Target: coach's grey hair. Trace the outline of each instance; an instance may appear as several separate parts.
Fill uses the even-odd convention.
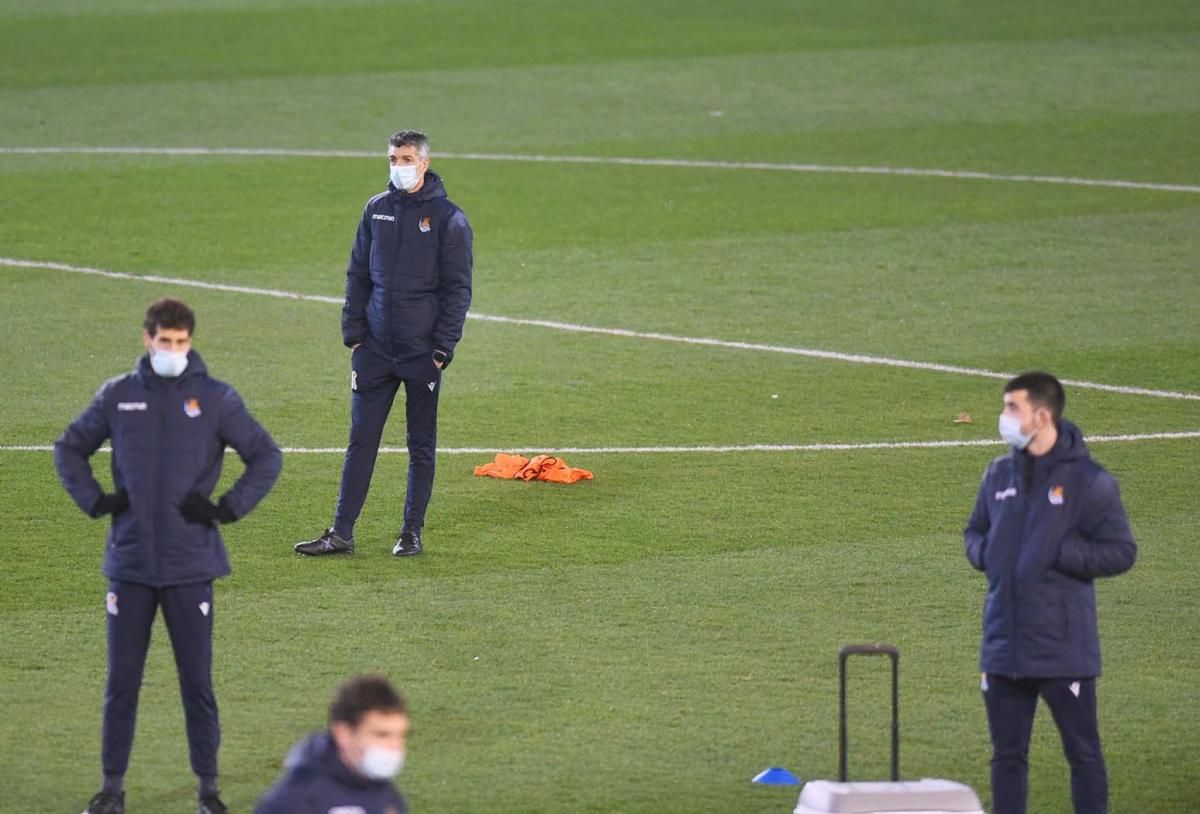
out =
[[[428,137],[423,132],[415,130],[399,130],[392,134],[389,139],[390,146],[397,147],[413,146],[417,148],[419,159],[426,160],[430,157],[430,150]]]

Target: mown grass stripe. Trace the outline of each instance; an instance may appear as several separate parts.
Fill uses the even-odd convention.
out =
[[[1066,176],[1051,176],[1024,174],[1005,174],[966,170],[878,166],[834,165],[806,163],[740,162],[692,159],[587,156],[465,152],[438,152],[435,157],[457,160],[471,160],[499,162],[551,163],[613,165],[828,174],[876,175],[1077,186],[1200,194],[1200,185],[1174,184],[1114,179],[1097,179]],[[381,153],[368,151],[262,148],[153,147],[0,147],[0,154],[71,154],[260,157],[293,157],[381,159]]]
[[[787,354],[850,363],[912,369],[1002,380],[1011,379],[1014,373],[936,363],[798,347],[775,345],[604,327],[545,320],[518,318],[469,312],[468,319],[543,328],[568,332],[603,335],[741,350]],[[124,280],[155,283],[203,289],[341,305],[343,298],[155,275],[140,275],[55,262],[0,257],[0,266],[61,271]],[[1066,378],[1061,380],[1063,384],[1083,389],[1160,398],[1200,401],[1200,394],[1103,383]]]

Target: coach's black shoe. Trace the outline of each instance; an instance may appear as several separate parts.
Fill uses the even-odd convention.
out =
[[[422,543],[420,533],[405,530],[401,532],[392,551],[392,555],[398,557],[418,555],[422,552]]]
[[[294,551],[299,554],[311,556],[316,556],[338,554],[354,554],[354,539],[345,539],[336,534],[331,527],[316,539],[299,543],[294,546]]]
[[[96,793],[82,814],[124,814],[125,810],[124,803],[124,792],[117,793],[103,792]]]
[[[228,808],[218,797],[214,796],[201,798],[197,812],[197,814],[229,814]]]

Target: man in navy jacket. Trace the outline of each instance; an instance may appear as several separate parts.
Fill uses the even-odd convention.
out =
[[[84,814],[122,814],[124,808],[123,780],[131,751],[138,698],[153,620],[160,606],[172,641],[184,707],[191,766],[199,782],[200,814],[220,814],[226,810],[217,787],[217,756],[220,732],[211,674],[214,580],[231,572],[218,524],[241,519],[269,492],[279,474],[283,457],[269,434],[256,422],[232,387],[209,376],[203,360],[190,346],[196,318],[190,308],[179,300],[165,298],[151,303],[145,315],[143,341],[147,351],[133,371],[103,383],[89,407],[69,426],[55,444],[55,463],[64,487],[82,510],[93,517],[112,515],[102,568],[110,583],[107,595],[108,666],[102,739],[103,786],[90,803]],[[214,505],[210,497],[219,480],[226,447],[233,447],[245,465],[244,474]],[[89,458],[110,438],[113,492],[105,493],[93,474]]]
[[[342,323],[343,343],[351,349],[351,427],[333,525],[317,538],[293,546],[299,554],[316,555],[354,553],[353,531],[367,494],[385,423],[401,383],[405,386],[406,431],[409,456],[407,491],[402,527],[392,553],[401,557],[422,552],[422,531],[432,491],[435,467],[437,410],[444,369],[452,360],[472,297],[472,231],[465,214],[448,199],[440,177],[429,170],[429,143],[424,133],[404,129],[390,136],[388,154],[391,169],[388,190],[369,199],[362,214],[347,270]]]
[[[392,783],[403,767],[409,723],[405,701],[385,679],[375,676],[361,676],[349,681],[340,688],[330,707],[328,730],[311,735],[294,747],[285,762],[283,775],[259,801],[254,814],[325,814],[332,812],[363,814],[407,814],[407,804]]]
[[[1046,373],[1025,373],[1009,381],[1004,390],[1004,408],[999,420],[1000,434],[1013,450],[993,460],[984,474],[975,505],[963,534],[969,563],[988,576],[980,660],[982,687],[993,747],[991,775],[994,814],[1023,814],[1026,805],[1028,748],[1039,695],[1047,702],[1058,728],[1071,772],[1071,792],[1075,814],[1104,814],[1107,810],[1107,775],[1098,731],[1095,680],[1102,672],[1093,580],[1122,573],[1133,567],[1137,551],[1114,477],[1090,457],[1079,428],[1062,417],[1066,397],[1058,380]]]

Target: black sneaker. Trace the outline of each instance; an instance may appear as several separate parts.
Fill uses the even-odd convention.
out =
[[[398,557],[418,555],[422,552],[422,543],[420,533],[405,530],[401,532],[392,551],[392,555]]]
[[[197,812],[197,814],[229,814],[228,808],[218,797],[214,796],[201,798]]]
[[[116,793],[102,792],[96,794],[90,801],[82,814],[124,814],[125,810],[124,803],[124,792]]]
[[[337,535],[331,527],[316,539],[299,543],[294,546],[294,551],[299,554],[313,556],[337,554],[354,554],[354,543],[353,538],[347,540]]]

